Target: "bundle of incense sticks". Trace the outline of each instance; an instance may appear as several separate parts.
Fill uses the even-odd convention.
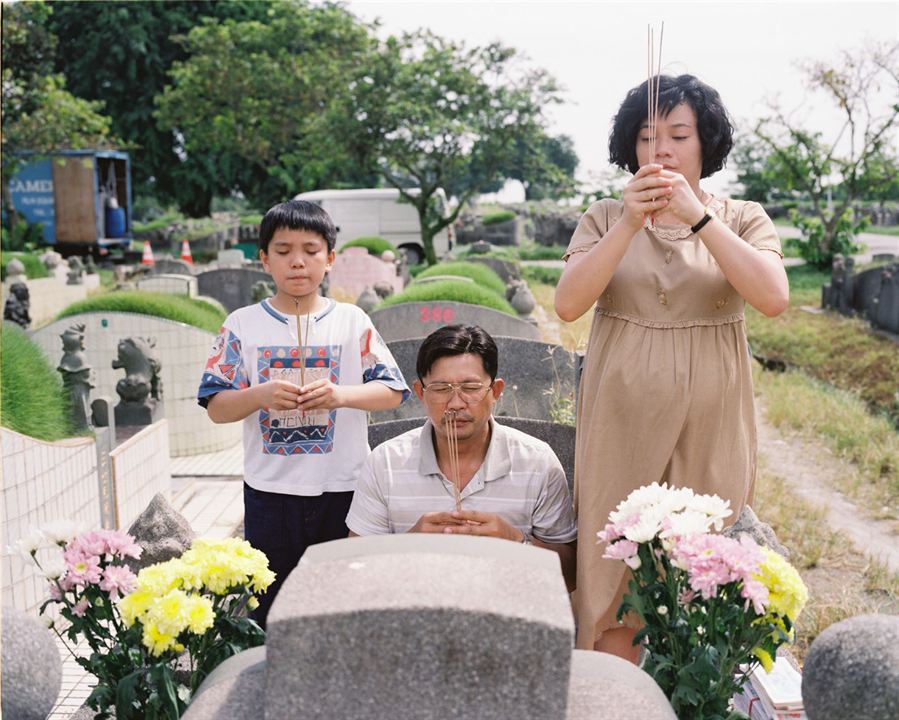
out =
[[[446,410],[444,414],[446,426],[449,452],[450,468],[454,490],[455,508],[458,512],[462,510],[461,501],[461,481],[458,451],[458,440],[456,422],[456,411],[452,410]]]
[[[658,54],[656,57],[655,42],[655,29],[651,26],[647,25],[647,56],[648,64],[647,91],[648,112],[647,120],[650,142],[650,162],[655,162],[656,152],[656,139],[661,68],[661,55],[664,30],[664,22],[661,22],[658,50]]]
[[[308,342],[309,329],[311,324],[311,312],[307,312],[306,317],[306,329],[305,340],[301,332],[301,317],[299,305],[299,298],[295,298],[295,305],[296,309],[295,314],[297,337],[298,349],[298,355],[300,362],[300,387],[305,386],[305,352]]]

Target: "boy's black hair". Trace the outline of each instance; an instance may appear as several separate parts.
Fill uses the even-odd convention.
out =
[[[685,74],[676,77],[663,75],[658,77],[659,89],[658,106],[660,115],[666,118],[674,107],[685,102],[692,108],[696,116],[702,154],[701,178],[707,177],[722,169],[733,146],[734,129],[728,112],[722,102],[718,92],[692,75]],[[629,91],[615,116],[609,140],[610,162],[635,174],[639,168],[636,153],[637,136],[648,115],[647,86],[645,81]]]
[[[435,363],[443,357],[460,355],[469,353],[480,356],[484,368],[493,382],[496,378],[498,366],[498,351],[495,341],[483,328],[476,326],[451,325],[442,327],[430,334],[422,343],[418,352],[416,370],[420,381],[428,374]]]
[[[274,206],[267,211],[260,224],[259,241],[259,249],[267,253],[270,241],[277,229],[304,230],[317,233],[325,240],[329,253],[335,249],[337,230],[331,218],[325,210],[315,203],[302,200],[290,200]]]

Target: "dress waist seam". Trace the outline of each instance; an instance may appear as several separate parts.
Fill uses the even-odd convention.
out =
[[[743,313],[737,313],[726,316],[697,318],[667,321],[652,320],[602,308],[597,306],[595,310],[596,314],[622,320],[626,322],[646,327],[658,329],[670,329],[709,326],[720,326],[741,323],[744,319]]]

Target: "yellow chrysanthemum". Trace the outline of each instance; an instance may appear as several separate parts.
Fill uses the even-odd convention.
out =
[[[210,599],[202,596],[191,596],[188,606],[187,615],[188,629],[193,633],[197,635],[201,635],[214,625],[215,615],[212,603]]]
[[[256,609],[259,607],[259,603],[258,599],[254,596],[250,596],[247,602],[246,607],[251,611]]]
[[[190,604],[190,599],[184,591],[176,589],[170,591],[156,600],[147,612],[147,620],[159,628],[162,632],[176,637],[184,630],[188,623],[188,612]]]
[[[152,565],[141,570],[138,575],[137,582],[138,588],[150,590],[159,596],[171,590],[181,586],[180,572],[181,568],[181,559],[174,559],[165,562]]]
[[[123,620],[128,627],[132,626],[149,608],[155,599],[156,594],[149,590],[140,588],[123,597],[118,603],[119,612]]]
[[[764,548],[765,558],[759,569],[759,573],[753,577],[763,583],[769,592],[768,611],[788,618],[793,624],[801,612],[808,599],[808,591],[799,574],[783,557],[768,548]]]
[[[770,672],[774,668],[774,663],[771,655],[765,650],[759,647],[757,647],[752,650],[752,654],[759,659],[766,672]]]
[[[142,638],[143,643],[150,651],[152,655],[158,656],[176,645],[176,638],[170,634],[164,632],[152,622],[148,622],[144,624],[144,630]]]

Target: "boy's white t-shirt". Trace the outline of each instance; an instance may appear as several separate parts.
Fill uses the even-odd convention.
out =
[[[340,407],[336,410],[291,411],[261,410],[243,419],[244,471],[247,484],[261,491],[304,496],[355,490],[358,473],[369,451],[367,439],[367,411]],[[241,389],[279,377],[300,385],[300,360],[295,317],[278,312],[266,299],[258,304],[236,310],[227,317],[210,354],[198,393],[198,402],[205,407],[212,396],[223,390]],[[328,299],[326,308],[313,315],[307,334],[306,315],[301,315],[301,329],[305,346],[305,383],[328,377],[338,385],[356,385],[376,381],[403,392],[404,401],[410,391],[391,353],[366,314],[356,306]]]

